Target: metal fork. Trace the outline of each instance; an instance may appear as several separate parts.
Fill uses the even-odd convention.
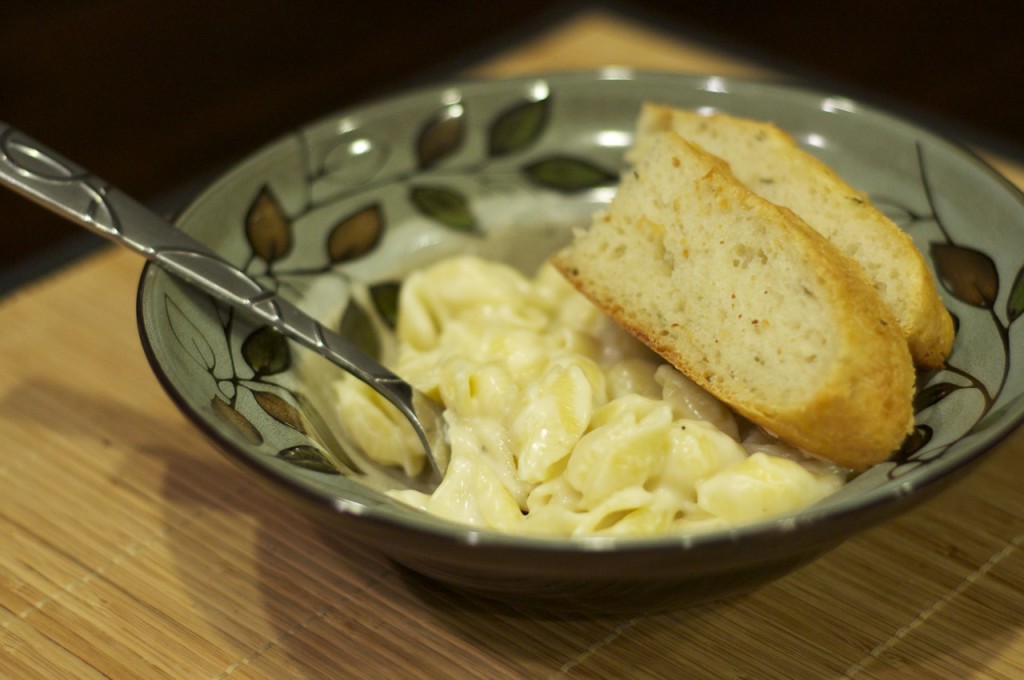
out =
[[[438,483],[446,471],[450,455],[441,406],[362,351],[242,271],[138,201],[16,129],[0,121],[0,182],[61,216],[143,256],[172,274],[215,298],[261,320],[285,336],[314,351],[361,380],[383,396],[407,418],[419,437]]]

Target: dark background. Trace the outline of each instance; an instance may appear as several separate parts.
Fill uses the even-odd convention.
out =
[[[153,201],[191,184],[286,130],[332,111],[407,86],[455,74],[462,67],[585,7],[601,7],[737,52],[852,95],[894,108],[959,139],[1024,160],[1024,1],[861,0],[749,2],[727,1],[656,2],[651,0],[593,3],[546,0],[428,2],[424,0],[343,2],[310,0],[155,2],[124,0],[7,0],[0,5],[0,116],[141,199]],[[9,288],[90,246],[83,232],[5,190],[0,192],[0,289]]]

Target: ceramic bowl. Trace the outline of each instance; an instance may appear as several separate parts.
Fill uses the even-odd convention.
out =
[[[840,492],[797,514],[717,533],[636,539],[598,537],[566,539],[527,538],[477,530],[432,517],[390,499],[381,491],[402,481],[369,465],[346,445],[328,389],[337,372],[151,266],[142,275],[138,298],[141,337],[154,371],[180,408],[227,454],[315,515],[326,531],[373,546],[415,573],[474,593],[566,610],[612,610],[678,607],[753,589],[821,555],[860,530],[893,517],[941,489],[1015,427],[1024,417],[1024,369],[1010,358],[1024,339],[1024,252],[1019,248],[1024,224],[1023,196],[975,155],[908,122],[851,99],[789,86],[724,78],[606,70],[434,86],[349,110],[299,129],[247,157],[205,190],[181,214],[177,224],[375,354],[389,343],[397,293],[406,272],[445,255],[470,251],[504,259],[531,271],[611,197],[640,105],[648,100],[775,121],[872,199],[914,238],[933,266],[945,301],[958,323],[957,339],[947,369],[923,376],[916,400],[917,430],[900,453],[857,477]]]

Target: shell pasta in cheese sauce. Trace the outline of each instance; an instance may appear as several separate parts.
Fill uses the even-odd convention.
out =
[[[445,479],[431,495],[407,489],[388,492],[395,498],[450,520],[511,533],[543,535],[646,535],[719,529],[799,510],[841,487],[847,471],[792,450],[739,421],[729,410],[616,325],[547,264],[532,279],[505,265],[471,256],[457,256],[411,274],[403,285],[398,310],[396,372],[445,405],[452,456]],[[347,379],[337,384],[338,406],[349,435],[371,459],[416,473],[426,464],[418,439],[386,402],[358,380]]]

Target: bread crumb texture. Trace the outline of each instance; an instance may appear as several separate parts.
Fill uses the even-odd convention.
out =
[[[793,211],[761,197],[734,175],[728,163],[672,131],[657,130],[644,135],[631,157],[633,168],[624,174],[614,200],[553,262],[572,283],[613,318],[704,388],[759,425],[801,449],[858,470],[887,458],[913,428],[914,365],[900,322],[863,269]],[[763,144],[757,133],[744,144]]]
[[[906,338],[915,363],[926,368],[940,368],[951,350],[954,332],[952,319],[939,297],[935,279],[911,237],[874,206],[866,196],[849,185],[821,160],[802,150],[792,137],[773,124],[722,114],[702,115],[697,112],[648,103],[643,107],[636,126],[636,140],[631,159],[642,153],[658,133],[671,130],[727,163],[737,179],[755,193],[773,203],[790,208],[845,255],[856,261],[895,317]]]

